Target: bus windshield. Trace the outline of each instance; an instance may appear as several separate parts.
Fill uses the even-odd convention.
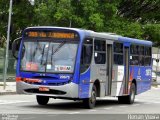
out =
[[[74,69],[76,56],[78,44],[77,42],[59,41],[58,42],[46,41],[36,40],[38,41],[29,41],[25,40],[23,43],[23,47],[21,57],[21,70],[24,71],[40,72],[55,73],[73,73]]]

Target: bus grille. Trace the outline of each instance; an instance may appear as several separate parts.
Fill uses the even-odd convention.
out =
[[[57,90],[53,90],[51,89],[48,91],[38,91],[40,90],[35,88],[33,89],[26,89],[23,91],[30,93],[34,93],[47,94],[51,94],[62,95],[66,94],[66,92]]]
[[[26,83],[36,85],[44,85],[55,86],[59,86],[67,84],[68,84],[72,81],[68,81],[66,82],[54,83],[49,83],[45,84],[47,83],[44,84],[42,81],[42,83],[34,82],[35,83],[28,82],[24,82]]]

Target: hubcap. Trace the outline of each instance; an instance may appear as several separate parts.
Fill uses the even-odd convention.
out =
[[[134,101],[135,93],[133,89],[131,91],[131,100]]]
[[[96,96],[95,91],[92,91],[92,92],[91,96],[90,101],[92,104],[95,103],[96,99]]]

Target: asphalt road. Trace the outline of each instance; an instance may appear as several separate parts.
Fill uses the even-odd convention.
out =
[[[18,115],[20,120],[40,119],[38,120],[49,118],[54,118],[57,120],[61,120],[65,118],[64,120],[76,120],[86,118],[89,120],[93,120],[93,118],[97,120],[109,118],[114,120],[114,116],[115,117],[120,120],[120,118],[125,120],[125,118],[128,119],[128,115],[133,114],[158,114],[160,120],[160,88],[152,88],[151,90],[136,96],[135,103],[131,105],[125,104],[119,104],[117,98],[110,98],[110,97],[99,99],[97,101],[96,107],[93,109],[85,109],[81,101],[62,100],[56,99],[50,99],[48,105],[44,106],[39,106],[36,101],[36,99],[34,95],[4,95],[0,96],[0,115],[1,113],[0,119],[4,117],[5,117],[6,114],[11,115]],[[16,116],[12,116],[10,117],[14,117]]]

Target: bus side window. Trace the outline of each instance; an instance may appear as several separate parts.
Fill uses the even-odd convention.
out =
[[[146,45],[145,50],[145,58],[144,65],[146,66],[150,66],[151,64],[151,47],[147,47]]]
[[[139,64],[140,66],[144,66],[144,46],[139,46]]]
[[[121,65],[123,65],[123,44],[121,43],[115,42],[114,45],[114,64]]]
[[[140,62],[140,59],[143,59],[141,58],[139,58],[139,53],[138,49],[139,51],[139,46],[137,45],[131,45],[130,50],[131,57],[130,58],[130,65],[134,65],[138,66]],[[141,60],[141,61],[142,61],[143,60]]]
[[[106,46],[105,41],[99,40],[95,40],[94,43],[94,52],[95,50],[94,54],[95,62],[97,64],[105,64],[106,60]]]
[[[93,45],[93,40],[90,38],[86,38],[88,39],[85,39],[82,47],[81,56],[81,60],[80,71],[81,73],[85,72],[88,68],[90,66],[92,57]]]

